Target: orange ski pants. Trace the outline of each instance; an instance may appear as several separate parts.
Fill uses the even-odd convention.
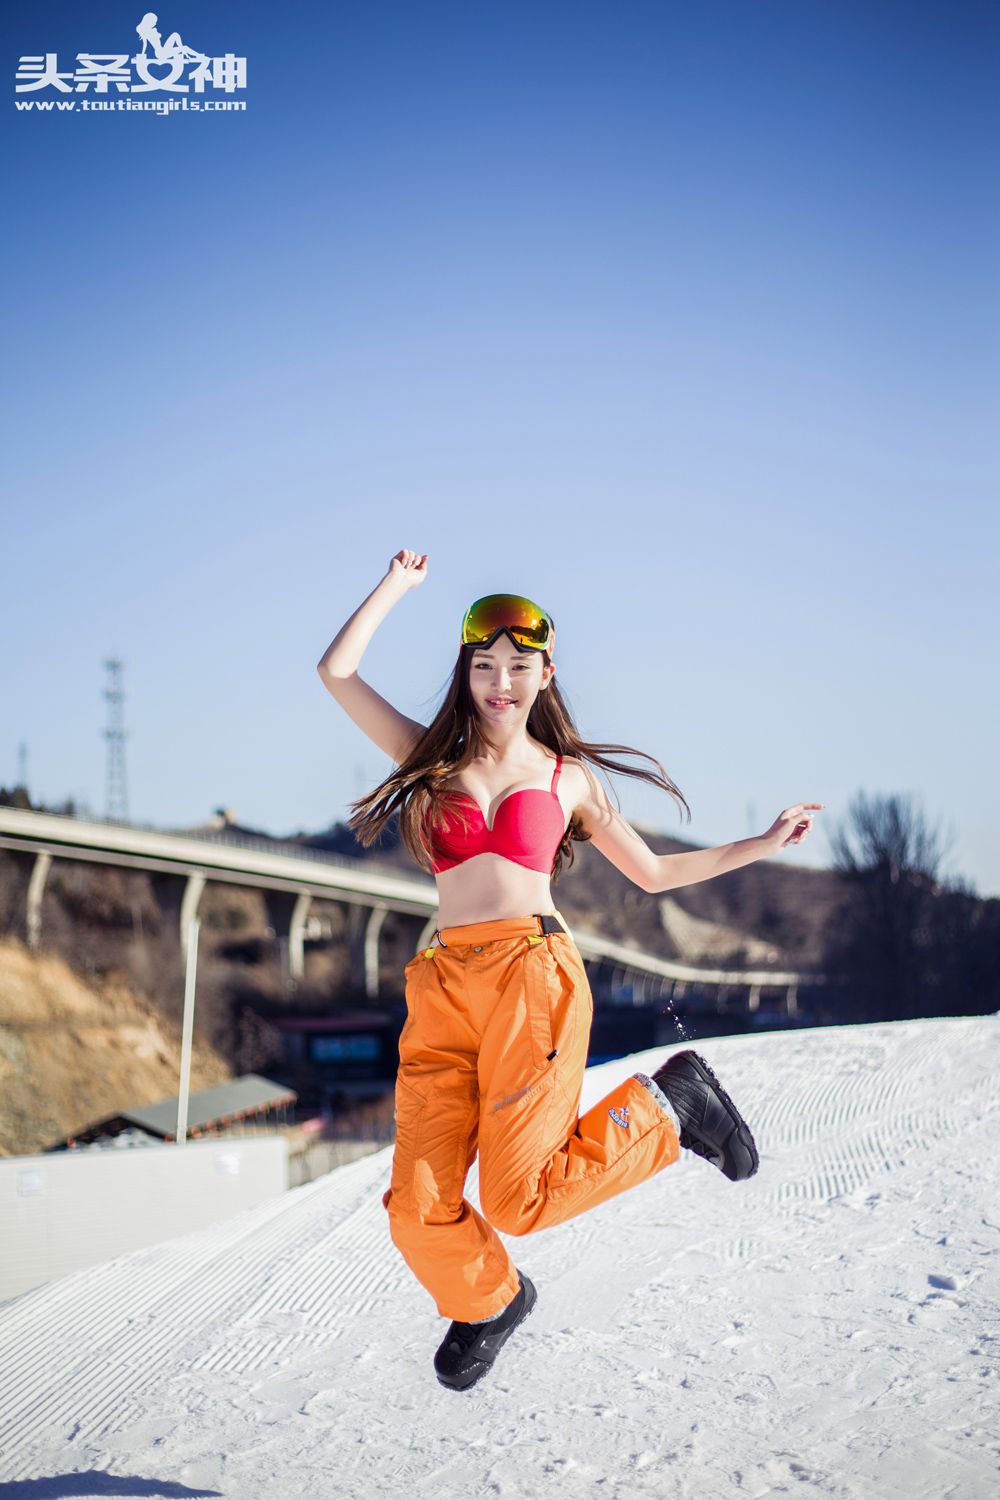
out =
[[[523,917],[446,928],[405,966],[407,1015],[399,1043],[400,1063],[395,1088],[396,1136],[390,1188],[383,1196],[393,1242],[445,1318],[473,1322],[495,1316],[520,1289],[516,1268],[497,1231],[516,1236],[557,1225],[652,1176],[679,1158],[679,1122],[667,1098],[645,1074],[627,1078],[580,1118],[578,1110],[594,1005],[583,961],[571,936],[563,931],[542,935],[538,917]],[[465,1180],[478,1152],[481,1214],[463,1197]]]

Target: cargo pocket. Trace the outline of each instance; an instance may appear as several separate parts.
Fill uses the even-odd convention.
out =
[[[420,1012],[420,998],[434,969],[434,959],[429,956],[426,949],[422,949],[404,968],[405,984],[405,999],[407,1014],[398,1041],[399,1054],[401,1063],[404,1059],[404,1051]]]
[[[428,945],[421,948],[405,965],[403,971],[404,976],[409,976],[410,973],[415,971],[421,964],[431,961],[434,949],[433,945]]]
[[[574,962],[573,954],[556,938],[548,955],[549,983],[548,1007],[553,1047],[558,1048],[561,1057],[568,1061],[576,1048],[581,1027],[586,1024],[588,1031],[592,1013],[589,986],[581,964]]]
[[[537,1078],[551,1066],[556,1045],[553,1038],[552,1004],[558,997],[559,980],[555,965],[546,946],[543,942],[528,949],[524,957],[522,972],[522,979],[530,1041],[530,1053],[533,1076]]]
[[[428,1224],[451,1223],[460,1216],[472,1132],[478,1119],[478,1094],[474,1077],[452,1080],[448,1074],[415,1076],[403,1068],[396,1080],[396,1131],[391,1180],[391,1193],[399,1215]]]
[[[410,1085],[401,1070],[397,1075],[395,1087],[395,1123],[396,1131],[392,1163],[390,1192],[398,1212],[412,1212],[415,1201],[416,1165],[419,1157],[427,1100],[424,1094]]]

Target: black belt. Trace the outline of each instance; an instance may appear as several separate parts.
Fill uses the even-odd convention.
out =
[[[565,929],[553,914],[533,914],[541,925],[541,935],[545,936],[556,933],[565,933]],[[447,946],[441,940],[440,929],[436,929],[433,936],[437,938],[439,945],[443,947]]]

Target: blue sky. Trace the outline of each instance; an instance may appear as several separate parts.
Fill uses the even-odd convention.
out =
[[[824,801],[815,836],[789,859],[824,864],[826,836],[856,791],[910,793],[954,844],[946,870],[1000,895],[1000,818],[989,792],[997,753],[998,206],[1000,11],[986,3],[539,4],[182,6],[159,10],[159,29],[208,54],[247,57],[246,113],[18,112],[13,79],[22,54],[135,53],[142,6],[8,4],[2,17],[9,97],[5,144],[4,636],[0,784],[13,783],[23,740],[32,795],[104,808],[104,658],[124,658],[130,814],[164,826],[202,821],[220,804],[275,834],[326,827],[391,767],[323,691],[314,663],[402,546],[429,552],[429,577],[382,625],[361,672],[405,712],[427,723],[452,666],[461,614],[472,597],[509,588],[540,600],[557,620],[560,677],[584,737],[633,745],[659,757],[693,806],[683,826],[665,793],[616,780],[625,816],[709,844],[760,832],[791,801]]]

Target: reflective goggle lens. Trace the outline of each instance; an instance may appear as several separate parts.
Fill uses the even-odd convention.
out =
[[[507,627],[518,644],[540,650],[553,650],[555,631],[550,617],[536,604],[524,597],[504,594],[485,596],[470,606],[463,620],[462,641],[464,645],[484,645],[489,643],[498,631]]]

